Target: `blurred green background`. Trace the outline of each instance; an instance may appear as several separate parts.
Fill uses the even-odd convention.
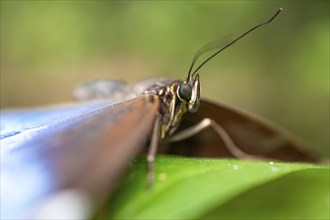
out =
[[[89,80],[102,78],[121,79],[133,82],[149,77],[166,76],[183,79],[186,75],[194,53],[208,42],[219,39],[225,43],[255,25],[268,19],[281,7],[285,10],[273,23],[253,33],[222,53],[200,70],[203,96],[264,117],[286,128],[306,140],[326,155],[329,155],[329,1],[205,1],[181,2],[167,1],[156,2],[148,1],[120,1],[116,2],[98,1],[1,1],[1,108],[43,105],[71,101],[71,90],[75,85]]]

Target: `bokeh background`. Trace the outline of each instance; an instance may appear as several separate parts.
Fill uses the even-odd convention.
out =
[[[224,44],[253,26],[268,19],[281,7],[285,10],[273,23],[253,33],[219,55],[201,70],[202,95],[237,108],[266,118],[282,126],[306,140],[325,155],[329,155],[329,1],[191,1],[159,1],[118,1],[114,2],[100,1],[1,1],[1,108],[45,105],[71,101],[71,89],[78,84],[89,80],[107,78],[124,80],[133,82],[150,77],[165,76],[183,79],[186,75],[194,53],[207,43],[216,39]]]

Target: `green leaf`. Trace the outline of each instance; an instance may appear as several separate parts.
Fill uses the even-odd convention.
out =
[[[168,156],[158,156],[156,163],[156,178],[153,189],[148,191],[146,187],[146,162],[144,158],[139,158],[135,161],[130,173],[125,177],[106,208],[106,213],[102,213],[102,217],[106,216],[110,219],[225,219],[233,218],[240,219],[284,219],[329,219],[329,168],[324,166],[318,166],[310,164],[257,161],[249,161],[218,159],[203,159]]]

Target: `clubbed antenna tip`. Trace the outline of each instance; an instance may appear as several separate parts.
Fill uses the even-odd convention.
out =
[[[199,69],[203,66],[210,60],[222,51],[230,46],[248,34],[256,29],[273,21],[279,14],[279,13],[284,10],[282,8],[278,8],[280,9],[268,20],[267,21],[255,26],[247,31],[231,42],[216,52],[204,61],[192,72],[192,69],[195,63],[199,56],[194,58],[189,70],[187,78],[187,82],[188,81],[196,74]]]

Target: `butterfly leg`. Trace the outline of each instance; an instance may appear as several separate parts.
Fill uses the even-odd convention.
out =
[[[154,163],[158,145],[159,141],[160,127],[160,116],[157,116],[155,120],[151,139],[148,153],[147,158],[148,165],[147,182],[147,188],[150,190],[152,187],[154,179]]]
[[[205,118],[194,126],[191,127],[176,133],[174,136],[168,138],[166,142],[175,142],[183,140],[193,136],[200,132],[209,127],[213,128],[223,141],[226,147],[232,155],[236,157],[236,158],[245,159],[265,159],[264,157],[253,155],[246,153],[238,148],[231,137],[230,136],[223,127],[211,119],[207,118]]]

